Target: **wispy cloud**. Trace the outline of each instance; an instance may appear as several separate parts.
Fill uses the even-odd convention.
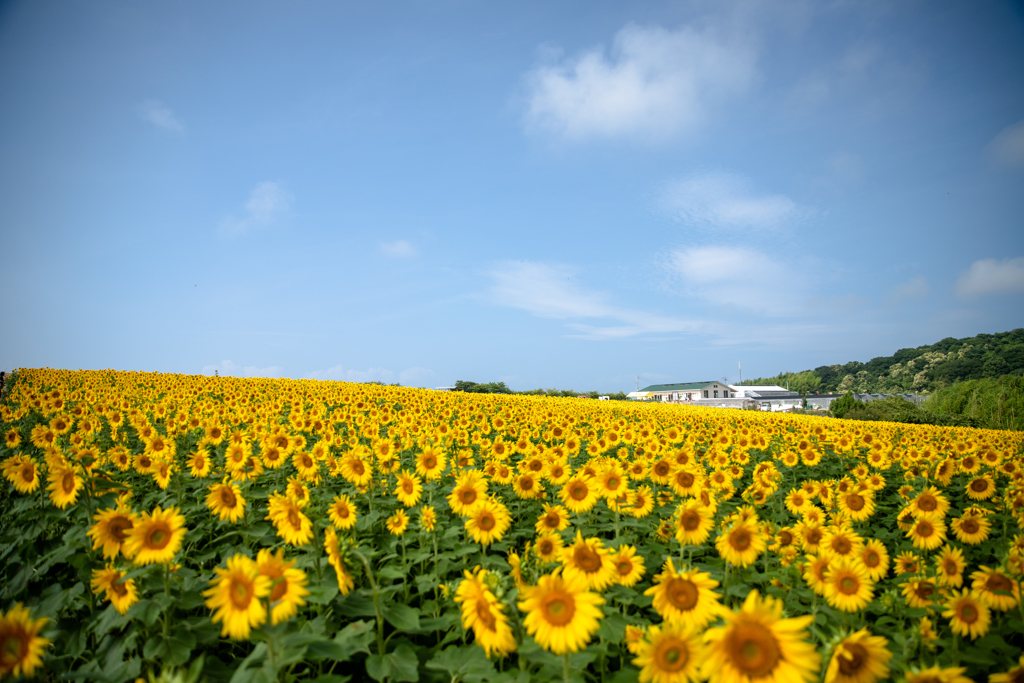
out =
[[[616,306],[608,302],[606,295],[579,287],[574,281],[574,270],[564,265],[524,261],[510,261],[495,265],[489,273],[493,283],[488,296],[496,304],[526,311],[537,317],[566,320],[568,327],[576,332],[573,336],[595,339],[604,339],[673,334],[677,335],[698,332],[705,327],[701,321],[684,319]],[[601,323],[583,322],[588,320],[605,320]]]
[[[987,146],[987,150],[994,160],[1003,165],[1013,167],[1024,166],[1024,119],[1003,129]]]
[[[264,377],[273,378],[280,377],[283,371],[282,367],[276,366],[270,366],[261,368],[256,366],[241,366],[229,360],[225,360],[220,363],[215,365],[207,365],[203,367],[202,372],[205,375],[212,375],[216,373],[222,376],[251,377]]]
[[[381,251],[386,255],[393,258],[409,258],[417,255],[417,250],[415,246],[409,242],[404,240],[397,240],[397,241],[381,243],[380,246]]]
[[[244,207],[244,213],[242,217],[230,217],[221,222],[220,229],[223,234],[230,235],[237,235],[246,232],[255,227],[270,225],[279,220],[289,210],[294,198],[280,183],[267,181],[259,184],[252,190]]]
[[[962,298],[969,298],[986,294],[992,294],[1024,292],[1024,257],[1019,257],[1001,260],[985,259],[975,261],[966,272],[961,275],[956,284],[956,294]]]
[[[148,99],[137,106],[137,110],[141,117],[156,126],[160,128],[180,134],[184,134],[184,126],[171,109],[158,100]]]
[[[886,293],[885,298],[890,305],[898,305],[906,301],[911,301],[926,298],[931,291],[926,279],[922,276],[916,276],[908,281],[895,286]]]
[[[754,75],[756,55],[749,42],[728,40],[711,30],[701,32],[687,26],[674,32],[657,26],[628,24],[615,35],[610,53],[598,46],[574,57],[537,67],[527,75],[529,98],[525,121],[529,129],[546,131],[571,140],[622,137],[661,139],[698,128],[718,106],[746,91]]]
[[[776,316],[798,314],[804,298],[795,294],[798,289],[798,275],[784,263],[762,252],[743,247],[715,246],[703,246],[670,251],[664,264],[681,285],[681,294],[726,309],[739,309],[764,315]]]
[[[809,215],[814,211],[808,207],[801,206],[785,195],[761,193],[752,189],[748,180],[740,175],[722,172],[706,172],[694,174],[665,186],[660,194],[660,205],[671,216],[692,227],[715,230],[775,230],[791,224]]]
[[[424,387],[428,385],[436,373],[428,368],[412,367],[397,373],[388,369],[377,367],[371,367],[365,370],[347,369],[340,364],[330,368],[310,373],[309,378],[313,379],[364,383],[369,382],[379,382],[387,384],[391,384],[397,381],[404,386],[415,386]]]

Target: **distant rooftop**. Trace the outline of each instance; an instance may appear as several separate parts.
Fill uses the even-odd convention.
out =
[[[651,385],[640,390],[642,392],[665,392],[688,391],[696,391],[715,383],[715,380],[709,381],[685,383],[665,384]]]

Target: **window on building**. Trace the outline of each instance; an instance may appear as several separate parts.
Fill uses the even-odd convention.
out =
[[[703,396],[704,398],[708,398],[708,393],[710,393],[706,390],[703,391]]]
[[[718,398],[718,394],[719,394],[718,390],[714,390],[714,398]]]

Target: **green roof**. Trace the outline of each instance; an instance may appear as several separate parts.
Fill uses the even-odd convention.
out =
[[[643,392],[662,392],[691,391],[700,390],[717,382],[715,381],[706,381],[702,382],[681,383],[671,384],[667,384],[651,385],[642,389]]]

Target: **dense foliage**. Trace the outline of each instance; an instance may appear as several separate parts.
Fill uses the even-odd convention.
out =
[[[961,416],[972,420],[978,425],[993,429],[1024,430],[1024,377],[1016,375],[1009,375],[998,378],[989,378],[959,382],[936,392],[925,404],[925,408],[931,413]]]
[[[188,681],[519,681],[792,682],[967,681],[1000,671],[1013,681],[1024,675],[1024,601],[1024,437],[1014,432],[856,421],[681,406],[453,392],[328,382],[197,377],[143,373],[20,370],[0,407],[0,675],[122,682],[148,673]]]
[[[1024,374],[1024,328],[995,334],[980,334],[974,337],[959,339],[947,338],[937,343],[912,349],[901,349],[892,356],[875,358],[865,363],[855,361],[840,365],[829,365],[796,373],[784,372],[774,377],[745,380],[742,384],[755,385],[777,384],[802,393],[827,393],[851,391],[855,393],[895,393],[932,391],[963,381]]]

